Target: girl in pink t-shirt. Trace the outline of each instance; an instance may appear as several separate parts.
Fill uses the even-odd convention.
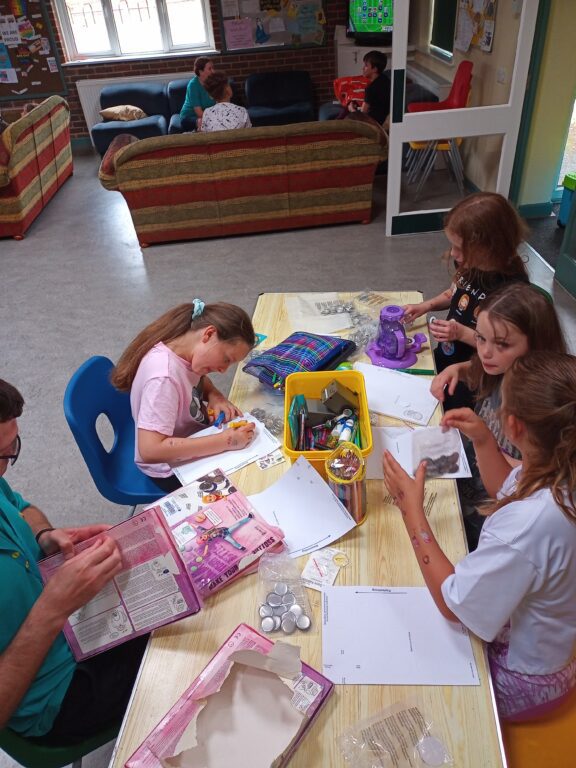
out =
[[[193,303],[180,305],[168,311],[138,334],[122,355],[111,377],[113,385],[121,391],[129,391],[132,413],[136,427],[135,461],[141,470],[148,475],[164,490],[172,490],[180,485],[170,466],[225,451],[244,448],[254,437],[254,424],[193,440],[187,439],[190,434],[208,425],[222,413],[226,422],[242,413],[213,384],[207,374],[214,372],[224,373],[231,364],[241,361],[255,344],[255,336],[251,321],[246,312],[237,306],[225,303],[204,304],[200,299],[194,299]]]

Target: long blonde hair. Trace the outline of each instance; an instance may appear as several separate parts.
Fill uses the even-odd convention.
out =
[[[502,387],[503,401],[501,417],[514,416],[525,425],[534,455],[528,466],[522,468],[515,490],[512,494],[486,506],[485,511],[489,514],[512,502],[527,498],[539,490],[549,488],[555,501],[570,521],[576,524],[575,496],[576,492],[576,357],[567,354],[539,351],[517,359],[504,375]]]
[[[481,304],[480,314],[485,314],[494,329],[495,323],[511,324],[527,338],[529,352],[543,351],[566,353],[566,347],[564,337],[553,304],[534,286],[520,281],[502,287],[490,294]],[[501,376],[490,375],[485,372],[477,353],[472,357],[470,371],[466,377],[468,385],[475,393],[475,398],[480,401],[490,395],[500,384]]]
[[[147,352],[160,342],[168,343],[191,330],[200,330],[209,326],[215,326],[219,340],[233,343],[241,340],[251,348],[255,345],[255,334],[250,318],[244,310],[235,305],[220,302],[205,305],[201,313],[193,319],[195,307],[193,303],[181,304],[168,311],[141,331],[122,354],[110,377],[112,383],[119,391],[129,391],[141,361]]]

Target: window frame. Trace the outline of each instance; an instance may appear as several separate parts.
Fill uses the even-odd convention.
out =
[[[77,50],[72,24],[68,12],[66,0],[54,0],[54,6],[56,14],[62,33],[62,44],[66,58],[66,63],[81,63],[87,61],[117,61],[169,55],[202,53],[215,51],[215,43],[210,4],[210,0],[200,0],[206,34],[206,41],[204,45],[193,45],[187,44],[175,45],[172,40],[168,11],[166,5],[166,0],[149,0],[156,4],[163,47],[156,50],[143,51],[135,53],[123,53],[120,48],[120,44],[116,28],[111,0],[99,0],[101,3],[110,46],[108,50],[104,51],[81,53]]]

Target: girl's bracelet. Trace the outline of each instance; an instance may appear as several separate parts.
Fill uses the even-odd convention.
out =
[[[36,539],[37,544],[39,544],[39,540],[42,535],[47,532],[49,532],[55,530],[53,527],[45,527],[38,531],[35,536],[35,541]]]

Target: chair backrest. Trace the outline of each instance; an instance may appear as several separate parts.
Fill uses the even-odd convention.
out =
[[[284,106],[300,102],[313,102],[312,82],[308,71],[288,71],[284,72],[266,72],[249,75],[245,82],[246,106],[267,106],[271,107]]]
[[[170,108],[170,111],[172,115],[180,113],[184,103],[187,89],[190,79],[180,79],[178,80],[170,81],[167,87],[167,91]]]
[[[466,60],[462,60],[459,65],[454,78],[450,92],[447,98],[444,102],[446,109],[455,109],[467,107],[468,97],[470,92],[472,76],[473,62]]]
[[[66,389],[64,400],[64,411],[68,423],[96,486],[103,496],[114,503],[130,505],[152,503],[163,495],[162,491],[145,475],[138,469],[134,462],[135,428],[131,413],[129,394],[117,391],[109,381],[113,364],[107,357],[95,356],[86,361],[73,375]],[[106,450],[98,434],[96,421],[103,414],[108,418],[114,433],[113,444],[110,451]]]
[[[118,85],[114,84],[103,87],[100,96],[101,109],[122,105],[130,105],[135,106],[143,110],[147,116],[161,115],[169,120],[170,112],[168,98],[165,84],[154,82],[145,83],[139,82],[126,82]]]

